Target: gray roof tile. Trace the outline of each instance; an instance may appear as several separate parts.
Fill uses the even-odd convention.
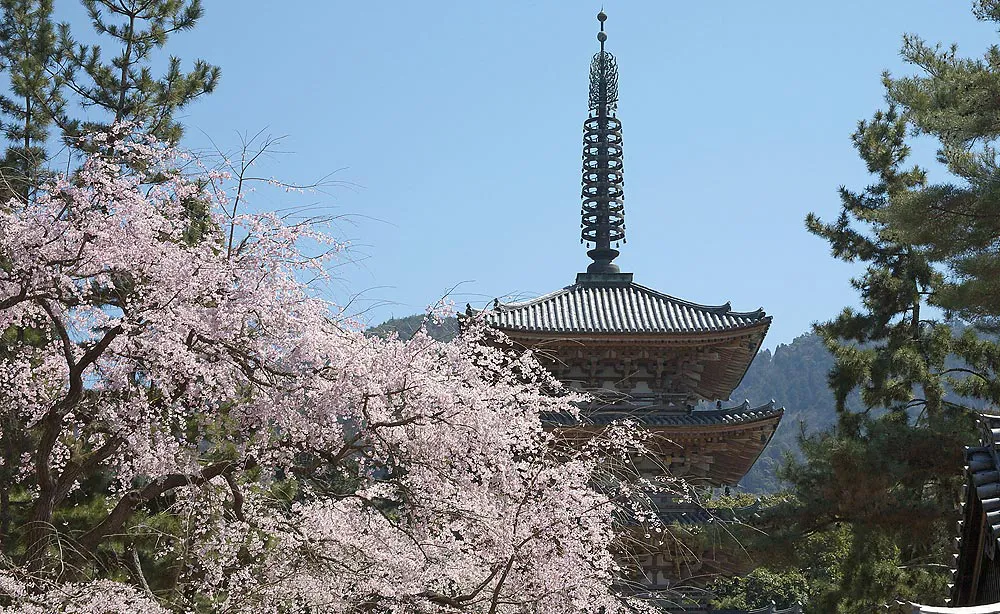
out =
[[[976,606],[956,607],[927,606],[914,603],[909,603],[912,614],[1000,614],[1000,604],[980,605]]]
[[[628,282],[594,283],[577,283],[534,299],[506,304],[498,303],[484,315],[490,324],[498,329],[533,332],[584,333],[698,333],[734,330],[771,322],[762,309],[750,312],[733,312],[729,303],[718,306],[701,305],[673,297],[632,282],[629,275]]]
[[[768,403],[751,409],[749,402],[745,401],[740,405],[734,407],[712,410],[695,410],[687,412],[651,409],[631,406],[627,403],[600,406],[591,410],[582,410],[579,423],[590,425],[605,425],[618,420],[631,419],[645,426],[703,426],[748,423],[783,415],[784,408],[775,406],[775,402],[772,400]],[[573,417],[567,414],[546,413],[541,417],[545,423],[556,425],[573,425],[578,423]]]
[[[1000,543],[1000,514],[993,511],[1000,507],[1000,476],[1000,459],[998,447],[1000,443],[1000,416],[982,413],[979,418],[981,445],[965,448],[965,459],[966,471],[986,512],[991,536]]]

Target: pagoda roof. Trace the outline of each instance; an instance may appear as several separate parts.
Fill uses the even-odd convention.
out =
[[[498,303],[484,315],[488,323],[501,330],[546,333],[591,334],[631,334],[679,335],[727,332],[769,326],[771,319],[762,309],[749,312],[734,312],[729,303],[713,306],[694,303],[659,292],[633,282],[631,274],[596,275],[580,274],[575,284],[536,298],[520,302]]]
[[[784,408],[776,406],[775,401],[771,400],[766,404],[751,408],[748,400],[734,407],[711,410],[693,410],[686,412],[671,410],[650,409],[644,406],[627,403],[605,404],[581,411],[580,421],[567,414],[543,414],[543,422],[560,425],[607,425],[619,420],[630,419],[644,426],[651,427],[698,427],[727,425],[736,426],[771,420],[783,416]]]
[[[966,448],[966,470],[974,486],[976,495],[987,513],[988,522],[986,527],[990,537],[996,544],[1000,546],[1000,514],[996,513],[1000,510],[1000,466],[998,466],[995,448],[996,442],[986,446]],[[991,417],[991,421],[998,423],[994,426],[1000,427],[1000,417]],[[994,437],[1000,434],[1000,428],[993,428]]]
[[[802,607],[796,604],[788,608],[779,609],[772,605],[750,610],[732,610],[728,609],[720,610],[709,610],[713,614],[802,614]]]
[[[968,477],[971,492],[967,494],[965,505],[969,505],[972,495],[978,499],[987,517],[985,528],[990,538],[994,542],[991,549],[1000,546],[1000,496],[1000,458],[998,458],[998,446],[1000,446],[1000,415],[982,413],[978,417],[980,436],[980,446],[970,446],[965,448],[965,470]]]
[[[1000,604],[994,604],[958,607],[950,607],[930,606],[922,605],[911,602],[903,605],[907,605],[912,609],[906,614],[1000,614]]]
[[[733,508],[709,508],[699,504],[680,504],[672,506],[660,506],[657,511],[657,515],[661,522],[668,524],[674,523],[682,525],[700,525],[713,522],[729,523],[734,522],[744,522],[747,518],[757,516],[762,507],[759,499],[752,504]]]
[[[776,430],[785,410],[771,401],[764,405],[752,408],[746,400],[742,405],[725,409],[682,411],[631,406],[627,402],[581,409],[579,420],[566,413],[546,413],[541,416],[545,425],[574,431],[593,432],[617,420],[630,419],[643,426],[652,436],[647,444],[653,454],[668,457],[683,457],[693,454],[698,457],[689,468],[685,478],[704,480],[715,486],[738,484],[760,456]]]
[[[773,605],[748,610],[742,609],[720,609],[710,608],[704,604],[690,605],[677,605],[674,600],[663,600],[664,611],[673,614],[787,614],[802,614],[803,610],[801,605],[796,604],[788,608],[777,608]]]

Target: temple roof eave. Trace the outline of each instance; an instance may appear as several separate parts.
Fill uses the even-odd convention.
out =
[[[621,278],[628,281],[624,283],[611,283],[606,285],[632,286],[638,289],[652,293],[666,299],[691,307],[710,311],[727,312],[732,315],[747,316],[761,316],[765,314],[763,308],[745,312],[733,312],[731,302],[715,305],[702,304],[667,294],[634,282],[630,273],[624,273],[611,276],[602,276],[609,278]],[[578,286],[602,286],[606,284],[594,283],[581,283],[581,281],[590,278],[600,279],[597,275],[582,274],[578,275],[578,282],[539,296],[521,301],[515,301],[507,303],[497,303],[497,308],[501,310],[508,310],[520,308],[529,305],[544,302],[558,295],[572,290]]]
[[[628,419],[647,427],[699,427],[699,430],[726,431],[772,421],[776,423],[783,417],[784,407],[776,407],[773,400],[766,404],[752,408],[746,403],[730,408],[711,410],[694,410],[686,412],[629,407],[627,403],[623,404],[598,406],[581,410],[579,420],[568,414],[558,414],[546,415],[542,420],[548,424],[560,426],[604,426],[619,420]]]
[[[762,344],[771,323],[771,316],[766,317],[742,327],[725,330],[692,332],[562,332],[513,330],[503,328],[487,320],[491,327],[502,332],[522,347],[554,352],[560,345],[570,349],[574,346],[612,349],[653,350],[717,349],[725,354],[725,360],[707,363],[710,367],[690,389],[697,397],[708,400],[728,400],[731,393],[741,382]]]
[[[487,322],[496,329],[514,333],[557,335],[650,335],[662,338],[736,332],[769,326],[771,319],[762,309],[746,312],[733,311],[729,302],[722,305],[703,305],[662,293],[631,281],[631,274],[618,274],[623,279],[604,283],[577,283],[534,299],[506,304],[495,301],[493,309],[482,312],[469,309],[467,313],[471,317],[481,312]]]
[[[550,428],[558,428],[573,437],[589,437],[617,420],[632,419],[652,435],[647,445],[653,454],[667,458],[682,452],[681,457],[704,447],[710,448],[722,441],[726,442],[727,454],[712,460],[713,453],[697,462],[705,465],[691,469],[684,477],[695,481],[703,480],[714,486],[737,485],[761,455],[776,431],[784,412],[772,402],[750,409],[748,402],[736,407],[716,410],[681,412],[661,410],[610,411],[595,408],[592,413],[583,412],[579,420],[567,414],[543,416],[543,423]]]
[[[491,327],[513,337],[548,339],[580,340],[607,344],[627,340],[630,344],[665,343],[676,345],[688,345],[739,338],[755,332],[767,333],[772,320],[772,316],[767,316],[761,320],[746,325],[714,330],[698,331],[671,331],[637,332],[622,331],[608,332],[596,330],[583,330],[579,331],[569,330],[532,329],[500,326],[491,324]]]
[[[936,606],[931,606],[921,605],[914,602],[907,602],[905,605],[911,608],[912,614],[1000,614],[1000,604],[992,604],[960,607]]]

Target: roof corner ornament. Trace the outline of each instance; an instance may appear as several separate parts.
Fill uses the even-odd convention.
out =
[[[597,15],[601,28],[597,36],[601,48],[593,57],[590,69],[589,112],[584,127],[581,242],[595,245],[587,253],[593,261],[587,269],[587,273],[619,273],[619,267],[612,262],[620,253],[610,245],[625,241],[622,147],[621,122],[615,117],[618,99],[618,72],[615,57],[604,49],[607,36],[603,28],[607,17],[603,10]]]

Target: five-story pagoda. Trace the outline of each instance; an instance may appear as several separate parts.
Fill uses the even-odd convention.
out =
[[[584,123],[581,242],[587,244],[591,264],[571,285],[532,300],[510,303],[497,302],[485,315],[488,323],[525,348],[540,349],[554,375],[567,385],[593,393],[596,400],[583,410],[583,427],[575,423],[571,428],[599,430],[609,422],[628,416],[651,430],[658,468],[689,481],[715,487],[735,485],[747,473],[772,436],[784,411],[772,403],[754,408],[747,403],[725,408],[721,405],[740,382],[761,345],[772,319],[762,311],[736,312],[727,304],[710,306],[679,299],[635,283],[631,273],[622,273],[614,261],[625,238],[623,174],[622,122],[616,117],[618,72],[615,57],[605,49],[604,12],[600,13],[599,49],[590,66],[589,113]],[[641,562],[647,586],[667,586],[696,572],[688,565],[682,570],[669,554],[657,553],[654,547]],[[666,519],[698,516],[690,509],[665,501],[662,511]],[[718,401],[714,410],[693,410],[701,401]],[[551,427],[570,426],[553,417]]]

